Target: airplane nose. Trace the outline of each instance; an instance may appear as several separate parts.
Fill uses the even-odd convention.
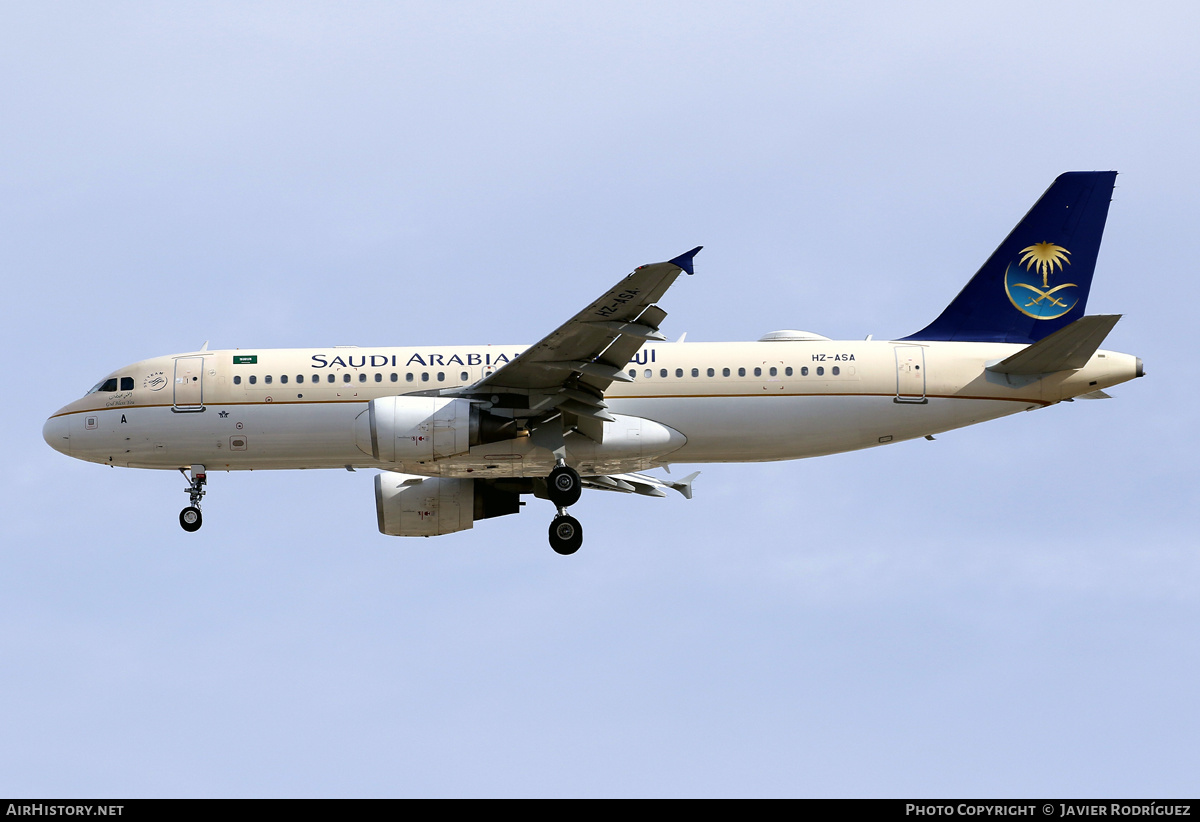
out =
[[[43,436],[48,445],[57,451],[69,455],[69,424],[66,416],[56,416],[48,419],[43,428]]]

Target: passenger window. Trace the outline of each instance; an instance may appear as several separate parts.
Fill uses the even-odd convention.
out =
[[[769,375],[772,377],[777,376],[777,368],[772,366],[769,370]]]
[[[427,372],[422,372],[421,377],[421,382],[425,382],[429,381],[429,373]]]
[[[460,382],[466,383],[469,379],[469,374],[466,370],[460,373]]]
[[[819,377],[820,376],[824,375],[824,368],[820,366],[816,368],[816,373]]]
[[[382,373],[376,373],[375,376],[375,381],[378,382],[382,382],[383,377]]]
[[[653,371],[650,369],[645,369],[644,373],[644,377],[648,379],[652,377]]]
[[[738,376],[743,378],[746,374],[745,368],[743,367],[739,367],[738,372]]]
[[[406,382],[413,382],[414,380],[414,376],[412,372],[408,372],[407,374],[406,372]]]
[[[668,370],[664,368],[665,369],[660,369],[660,377],[664,378],[668,377]]]
[[[299,385],[300,384],[304,383],[305,379],[303,374],[300,374],[296,376],[296,381]]]
[[[840,374],[840,367],[836,366],[833,366],[831,371],[832,375],[836,376]]]
[[[241,376],[236,374],[233,378],[233,384],[238,385],[242,384],[241,383]]]
[[[762,375],[762,370],[759,366],[754,369],[754,376],[759,377]]]
[[[675,376],[678,378],[682,378],[684,375],[683,369],[678,367],[675,371]]]
[[[438,382],[442,382],[445,380],[445,376],[444,372],[437,372],[437,380]]]
[[[394,372],[390,374],[390,381],[393,382],[397,382],[398,380],[398,374]]]
[[[727,367],[722,369],[722,375],[725,377],[729,377],[731,372],[729,368]]]
[[[280,380],[281,384],[287,384],[288,382],[288,375],[284,374],[283,376],[282,374]]]
[[[808,376],[809,374],[809,368],[806,366],[801,368],[801,376]]]
[[[120,380],[120,391],[130,391],[134,389],[134,379],[131,377],[122,377]]]
[[[793,375],[793,368],[789,366],[785,368],[785,376],[789,376],[789,377]]]
[[[267,384],[271,384],[272,382],[272,375],[268,375],[264,377],[264,383]]]
[[[248,380],[249,384],[253,385],[257,383],[257,378],[255,375],[251,375]]]
[[[628,371],[628,375],[632,378],[636,378],[636,369],[629,369]]]
[[[332,374],[329,374],[327,378],[327,382],[331,384],[335,382],[335,375],[331,373]]]
[[[692,368],[691,371],[691,376],[694,378],[699,377],[700,373],[698,368]]]
[[[715,375],[715,371],[714,369],[710,367],[711,368],[707,368],[707,372],[706,372],[708,377],[714,377]]]
[[[365,372],[360,372],[359,377],[359,382],[364,384],[367,380],[367,376]]]
[[[343,374],[343,382],[346,383],[350,383],[351,381],[351,376],[348,372]]]

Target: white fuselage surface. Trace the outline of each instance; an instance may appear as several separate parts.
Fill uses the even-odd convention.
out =
[[[809,339],[800,341],[647,344],[625,370],[633,381],[614,383],[604,397],[618,423],[607,423],[603,445],[577,435],[566,436],[569,462],[586,475],[638,471],[665,464],[784,460],[837,453],[925,436],[1052,404],[1138,377],[1140,365],[1134,356],[1099,350],[1082,369],[1024,378],[985,369],[1025,346],[995,343],[844,341]],[[212,470],[311,468],[383,468],[421,475],[482,478],[545,475],[554,464],[553,454],[524,435],[472,447],[467,452],[443,458],[376,460],[361,419],[371,399],[462,387],[517,356],[523,345],[427,348],[252,349],[245,351],[204,351],[145,360],[112,373],[118,390],[96,390],[61,409],[46,422],[46,441],[72,457],[115,466],[174,469],[200,463]],[[621,420],[648,420],[676,433],[648,432]]]

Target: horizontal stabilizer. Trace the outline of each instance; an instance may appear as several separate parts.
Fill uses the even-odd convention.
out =
[[[670,487],[680,492],[687,500],[692,499],[692,484],[695,478],[699,476],[700,472],[696,471],[680,480],[675,482],[668,481],[666,484]]]
[[[1092,315],[1081,318],[998,363],[987,367],[988,371],[1016,375],[1029,375],[1050,373],[1083,368],[1093,356],[1122,315]]]
[[[692,499],[692,483],[700,472],[694,472],[681,480],[673,481],[639,473],[592,476],[582,478],[583,485],[590,488],[659,497],[665,496],[663,489],[670,489],[678,491],[687,499]]]

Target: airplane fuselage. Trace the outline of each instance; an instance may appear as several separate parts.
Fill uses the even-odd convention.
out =
[[[1001,343],[806,340],[798,341],[646,344],[623,371],[633,380],[614,383],[604,397],[617,422],[601,445],[575,433],[565,438],[570,460],[584,474],[639,471],[665,464],[786,460],[837,453],[926,436],[1085,395],[1140,376],[1140,361],[1131,355],[1099,350],[1082,369],[1025,377],[989,371],[985,368],[1025,347]],[[478,478],[545,476],[554,464],[553,454],[522,433],[446,457],[386,460],[373,457],[364,415],[371,399],[434,392],[469,385],[518,356],[524,346],[458,346],[454,347],[267,349],[203,351],[144,360],[112,373],[100,386],[115,380],[115,390],[96,390],[62,408],[46,422],[45,437],[56,449],[80,459],[114,466],[175,469],[202,463],[210,470],[379,468],[431,476]],[[513,415],[508,395],[489,410],[493,415]],[[658,424],[653,430],[629,427],[629,419]]]

